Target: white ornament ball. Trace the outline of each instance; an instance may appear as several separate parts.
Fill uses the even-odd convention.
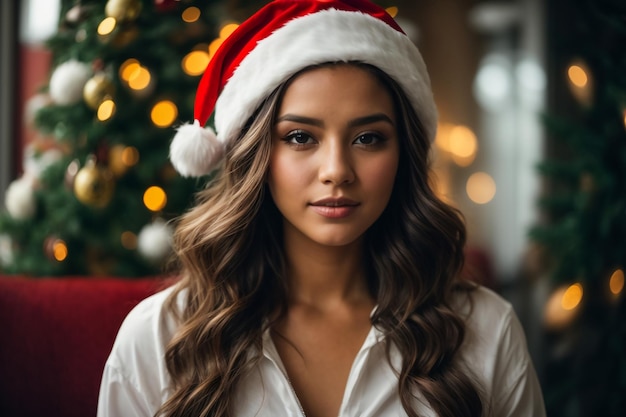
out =
[[[7,266],[13,263],[14,256],[13,251],[13,247],[12,240],[10,236],[5,234],[0,234],[0,265]]]
[[[28,176],[22,176],[22,177],[12,182],[6,190],[5,199],[5,205],[11,217],[17,220],[26,220],[31,218],[35,215],[36,203],[34,192],[34,179]]]
[[[160,261],[171,252],[172,245],[173,227],[162,220],[159,219],[143,227],[138,236],[138,250],[140,254],[150,261]]]
[[[37,154],[35,150],[31,147],[27,147],[25,150],[24,167],[24,171],[30,176],[36,178],[40,178],[43,171],[63,159],[63,152],[59,149],[54,148],[44,151],[43,153]]]
[[[36,115],[39,110],[52,104],[52,100],[49,94],[43,93],[38,93],[33,96],[25,103],[24,121],[31,126],[34,122]]]
[[[54,71],[51,77],[49,85],[49,92],[50,96],[54,102],[60,105],[71,105],[80,101],[83,96],[83,90],[86,83],[91,77],[92,70],[90,65],[75,60],[71,60],[59,65]]]

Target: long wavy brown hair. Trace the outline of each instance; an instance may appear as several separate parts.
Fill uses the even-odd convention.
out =
[[[196,206],[180,219],[174,238],[175,253],[182,278],[165,305],[181,323],[166,352],[166,364],[172,379],[172,394],[156,415],[169,416],[230,416],[234,392],[240,380],[261,356],[262,334],[287,312],[287,290],[282,242],[282,218],[271,198],[265,182],[272,145],[272,126],[288,81],[271,94],[253,116],[237,141],[227,151],[224,165],[209,186],[199,194]],[[482,415],[483,405],[477,384],[456,355],[466,335],[464,321],[450,306],[452,292],[471,289],[457,280],[462,266],[466,231],[459,213],[436,197],[429,184],[429,144],[418,117],[400,87],[383,72],[367,64],[351,63],[371,72],[387,89],[394,100],[400,145],[400,162],[391,199],[383,214],[366,233],[364,255],[367,264],[369,289],[378,306],[371,319],[372,323],[384,332],[388,340],[400,350],[402,357],[398,388],[402,406],[410,417],[419,417],[414,408],[417,390],[440,417],[476,417]]]

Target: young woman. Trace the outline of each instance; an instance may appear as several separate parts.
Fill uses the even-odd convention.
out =
[[[366,0],[275,0],[252,17],[227,39],[209,65],[198,89],[194,124],[181,127],[172,143],[171,158],[180,174],[201,176],[218,169],[208,188],[199,195],[197,205],[179,220],[174,242],[182,278],[176,285],[144,301],[130,313],[121,328],[105,369],[100,394],[98,416],[443,416],[544,416],[542,397],[520,325],[510,305],[487,289],[459,281],[466,232],[457,212],[436,198],[429,186],[429,149],[436,131],[436,113],[427,73],[418,50],[384,11]],[[203,126],[213,113],[217,133]]]

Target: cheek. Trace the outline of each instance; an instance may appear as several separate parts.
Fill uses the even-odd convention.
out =
[[[278,152],[271,156],[268,174],[268,184],[275,201],[282,193],[289,192],[292,196],[294,191],[301,189],[306,180],[306,165],[296,158],[285,156],[282,152]]]
[[[370,192],[375,193],[382,197],[391,195],[398,167],[398,159],[397,155],[391,155],[369,164],[368,169],[364,170],[361,176],[363,180],[363,184],[367,184]]]

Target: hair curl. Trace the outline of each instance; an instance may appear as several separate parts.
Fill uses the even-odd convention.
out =
[[[287,291],[282,244],[282,219],[271,198],[265,182],[272,145],[271,133],[277,110],[289,80],[270,95],[251,119],[238,141],[228,150],[224,166],[207,189],[199,193],[197,205],[180,219],[174,239],[175,252],[182,278],[165,305],[180,321],[180,327],[168,346],[165,360],[173,382],[173,394],[156,414],[170,417],[187,416],[229,416],[234,392],[240,379],[260,358],[263,332],[287,312]],[[483,408],[477,385],[456,357],[465,335],[465,322],[449,307],[450,296],[456,290],[470,288],[457,280],[462,264],[466,232],[459,213],[438,199],[429,185],[429,144],[418,118],[400,87],[383,72],[367,64],[351,63],[369,71],[384,85],[393,98],[397,116],[401,158],[391,199],[383,214],[366,233],[365,246],[369,288],[378,306],[371,319],[372,324],[383,330],[391,345],[395,345],[403,355],[398,388],[403,408],[410,417],[418,416],[413,406],[417,389],[440,417],[478,417]],[[177,300],[183,296],[185,307],[179,310]]]

